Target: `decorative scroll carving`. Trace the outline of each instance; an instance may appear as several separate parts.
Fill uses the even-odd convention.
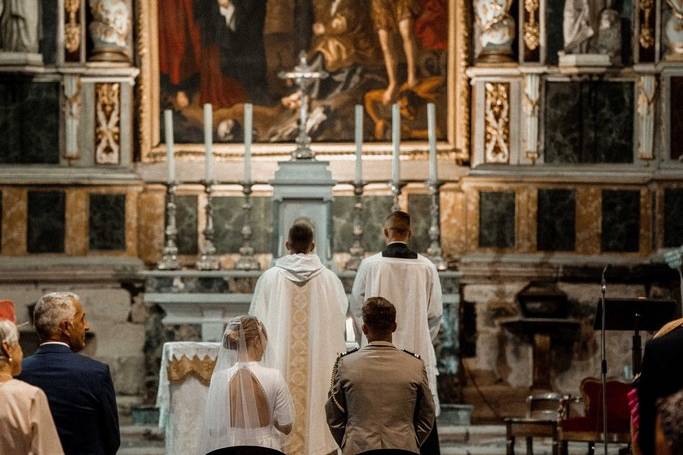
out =
[[[81,0],[64,0],[64,5],[66,20],[64,34],[65,32],[65,48],[68,53],[75,53],[79,51],[81,43],[81,26],[79,18],[80,7],[81,5]]]
[[[485,161],[488,163],[505,163],[509,162],[509,130],[510,126],[509,109],[509,83],[497,83],[489,82],[485,84]]]
[[[65,118],[65,150],[64,154],[65,158],[71,160],[78,159],[80,155],[78,140],[78,131],[81,109],[81,84],[79,76],[65,76],[64,81],[64,91],[65,101],[63,106]]]
[[[524,6],[526,17],[523,28],[523,37],[526,48],[530,50],[536,50],[540,45],[540,29],[538,20],[539,0],[524,0]]]
[[[638,98],[637,111],[639,118],[639,127],[638,134],[639,138],[638,153],[640,159],[645,160],[651,160],[655,157],[653,156],[654,140],[654,127],[655,115],[654,111],[657,85],[655,75],[644,75],[639,78],[638,85]]]
[[[649,49],[653,47],[655,43],[654,30],[651,23],[651,19],[654,11],[654,0],[640,0],[639,4],[639,8],[641,15],[639,35],[639,42],[641,47],[645,49]]]
[[[102,83],[96,85],[96,164],[118,164],[120,159],[120,83]]]
[[[207,387],[210,383],[211,378],[216,361],[208,356],[201,358],[194,356],[191,359],[184,355],[179,358],[172,358],[168,365],[167,372],[169,382],[173,384],[182,384],[190,376],[194,377]]]
[[[538,160],[538,135],[539,113],[540,81],[540,76],[537,74],[528,74],[525,79],[525,84],[523,106],[525,115],[526,131],[526,157],[533,161]]]
[[[456,127],[455,134],[456,158],[460,161],[468,161],[470,157],[470,112],[469,108],[470,96],[470,87],[469,80],[465,71],[469,61],[471,39],[470,38],[471,23],[470,4],[469,0],[459,0],[456,4],[456,22],[455,29],[457,30],[454,49],[450,50],[453,54],[453,64],[455,68],[455,99],[452,104],[455,105]]]

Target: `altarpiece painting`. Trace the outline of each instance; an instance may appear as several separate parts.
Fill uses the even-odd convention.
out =
[[[401,140],[426,142],[426,103],[436,103],[438,113],[437,134],[442,148],[460,155],[467,150],[467,81],[464,73],[467,50],[467,7],[464,0],[151,0],[139,6],[142,105],[139,112],[142,160],[154,160],[161,155],[161,117],[164,109],[173,109],[175,137],[182,153],[200,152],[203,139],[202,104],[211,102],[214,112],[213,133],[219,155],[236,155],[243,138],[244,103],[254,104],[253,134],[255,142],[269,145],[269,155],[295,140],[299,101],[295,88],[277,75],[282,71],[293,69],[301,50],[305,51],[308,63],[330,75],[314,85],[308,131],[314,142],[338,145],[352,142],[354,137],[354,104],[364,105],[364,140],[379,145],[374,149],[387,151],[390,133],[391,103],[398,102],[401,108]]]

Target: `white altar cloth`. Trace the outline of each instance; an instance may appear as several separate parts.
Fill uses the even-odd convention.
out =
[[[165,455],[191,455],[197,453],[211,372],[215,363],[220,343],[206,342],[170,342],[163,345],[157,401],[160,413],[159,418],[159,428],[165,432]],[[169,366],[174,368],[169,376]]]

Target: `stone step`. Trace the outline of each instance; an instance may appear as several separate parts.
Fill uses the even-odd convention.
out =
[[[120,427],[121,441],[121,448],[164,448],[164,434],[157,426],[149,425],[124,425]]]
[[[481,445],[494,444],[501,441],[505,441],[506,429],[504,425],[474,425],[470,426],[438,425],[439,434],[439,438],[442,444],[460,444]]]
[[[507,455],[506,445],[502,441],[500,444],[490,445],[449,444],[441,445],[441,455]],[[533,447],[533,455],[552,455],[552,447],[550,441],[541,442],[535,439]],[[569,455],[586,455],[588,451],[588,447],[586,443],[570,443],[568,447]],[[515,454],[526,454],[526,444],[522,441],[518,441],[515,445]],[[609,455],[619,455],[619,450],[626,446],[610,444],[608,452]],[[596,447],[596,453],[602,453],[602,447]]]
[[[165,449],[162,447],[128,447],[126,448],[121,448],[117,453],[117,455],[165,455]]]

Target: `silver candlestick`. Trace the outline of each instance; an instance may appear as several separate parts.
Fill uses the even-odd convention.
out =
[[[251,244],[251,238],[253,233],[250,219],[252,206],[251,197],[253,183],[247,182],[243,182],[242,186],[242,190],[245,198],[243,206],[244,218],[244,222],[241,232],[243,240],[243,244],[239,251],[240,253],[240,257],[234,267],[238,270],[260,270],[260,265],[254,256],[254,250]]]
[[[207,198],[205,209],[206,219],[206,225],[204,230],[203,230],[204,242],[201,249],[200,256],[196,264],[198,270],[220,270],[220,262],[218,257],[216,254],[216,249],[214,243],[214,225],[212,199],[214,181],[204,181],[204,187]]]
[[[176,213],[176,205],[175,200],[176,196],[177,182],[167,182],[166,205],[166,209],[165,244],[161,261],[158,263],[157,268],[160,270],[176,270],[180,268],[177,256],[178,250],[176,240],[177,240]]]
[[[351,256],[347,262],[345,268],[353,271],[358,270],[360,264],[364,257],[365,251],[361,243],[364,231],[362,222],[363,206],[362,198],[364,189],[364,182],[354,182],[354,195],[355,197],[353,223],[353,233],[354,241],[349,251]]]
[[[429,190],[431,198],[431,225],[429,231],[430,245],[427,251],[427,255],[434,263],[438,270],[446,270],[448,266],[442,255],[442,250],[440,242],[440,186],[444,183],[430,180],[428,183]]]
[[[390,185],[393,198],[392,212],[395,211],[400,211],[401,209],[399,201],[399,199],[401,192],[402,188],[405,184],[391,182]]]

